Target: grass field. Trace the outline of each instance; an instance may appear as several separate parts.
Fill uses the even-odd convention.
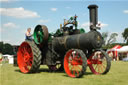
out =
[[[87,68],[87,72],[86,73],[83,77],[84,78],[71,78],[66,75],[67,74],[63,72],[59,73],[60,72],[53,73],[49,73],[47,68],[45,67],[47,66],[41,66],[39,72],[40,73],[30,74],[24,74],[20,72],[18,67],[13,67],[13,65],[9,65],[7,64],[0,66],[0,85],[128,85],[128,62],[124,62],[119,61],[115,62],[112,62],[112,65],[109,73],[105,75],[95,75],[90,72],[89,68]]]

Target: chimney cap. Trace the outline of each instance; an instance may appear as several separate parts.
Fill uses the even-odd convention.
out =
[[[98,6],[94,4],[93,5],[89,5],[88,7],[89,9],[92,8],[98,8]]]

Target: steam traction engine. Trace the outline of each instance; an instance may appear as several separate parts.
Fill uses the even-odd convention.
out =
[[[34,38],[34,40],[30,41],[24,41],[20,46],[17,53],[18,59],[17,58],[18,65],[22,73],[33,73],[38,72],[38,70],[41,64],[46,65],[48,66],[50,71],[64,70],[62,69],[64,69],[68,76],[73,77],[82,77],[86,70],[86,68],[88,65],[93,74],[106,74],[110,69],[111,64],[110,60],[108,56],[101,48],[101,47],[103,43],[103,39],[101,35],[101,34],[96,30],[100,28],[96,26],[97,24],[97,10],[98,6],[94,5],[89,5],[91,6],[88,6],[90,13],[90,31],[87,33],[85,33],[84,29],[77,29],[77,16],[71,17],[68,21],[64,20],[64,26],[60,25],[60,29],[57,30],[56,33],[49,33],[47,27],[44,25],[38,25],[36,26],[33,34]]]

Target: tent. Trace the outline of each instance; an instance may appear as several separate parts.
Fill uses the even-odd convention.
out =
[[[117,49],[120,49],[122,47],[119,45],[117,45],[112,48],[108,50],[107,51],[108,55],[113,59],[111,60],[118,60],[118,54]]]
[[[122,48],[118,49],[117,50],[120,55],[121,55],[124,61],[128,61],[128,46],[123,46]],[[124,55],[125,57],[124,59],[123,57]]]
[[[14,62],[13,55],[10,55],[6,54],[8,55],[3,55],[5,61],[7,61],[8,59],[9,63],[9,64],[13,64]]]
[[[2,61],[2,54],[0,52],[0,61]]]
[[[119,52],[120,53],[128,52],[128,46],[124,46],[121,48],[116,50]]]
[[[128,56],[128,46],[124,46],[122,47],[119,45],[114,46],[111,50],[110,48],[107,52],[109,56],[111,54],[112,55],[112,59],[119,60],[119,53],[122,54],[124,53],[127,54],[127,58]]]

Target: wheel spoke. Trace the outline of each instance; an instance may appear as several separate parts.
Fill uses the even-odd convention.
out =
[[[103,68],[106,69],[106,65],[105,67],[102,63]]]
[[[98,63],[98,71],[100,74],[100,68]]]
[[[71,55],[68,60],[70,64],[72,62],[73,58]]]
[[[78,59],[78,52],[76,52],[76,56]]]
[[[27,64],[24,62],[22,62],[23,67],[25,67]]]
[[[23,52],[26,52],[26,49],[24,45]]]
[[[97,63],[95,66],[95,71],[97,69],[98,65]]]
[[[24,66],[25,71],[29,71],[28,70],[27,66]]]
[[[103,62],[101,63],[106,65],[108,63],[105,61],[101,61]]]
[[[28,64],[29,65],[31,66],[32,64],[32,59],[29,59]]]
[[[74,67],[73,65],[71,68],[71,71],[73,71]]]
[[[75,77],[75,71],[73,70],[72,72]]]
[[[82,70],[77,64],[76,68],[77,66],[77,70],[78,68],[81,72]]]
[[[75,74],[74,66],[72,66],[70,72],[71,70],[71,72],[74,76]]]
[[[103,65],[101,63],[101,70],[103,74]]]
[[[69,68],[72,67],[72,66],[69,62]]]
[[[79,73],[75,65],[75,70],[77,74],[78,77],[79,75]]]
[[[27,52],[30,54],[28,55],[32,54],[31,48],[29,47],[27,47]]]

